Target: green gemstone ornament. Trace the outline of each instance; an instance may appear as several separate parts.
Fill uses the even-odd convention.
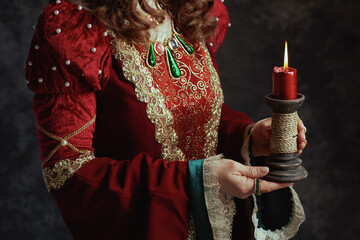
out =
[[[156,65],[155,53],[154,49],[154,45],[151,41],[150,45],[147,58],[147,62],[148,66],[153,67]]]
[[[168,67],[169,67],[170,75],[174,78],[179,78],[181,76],[181,72],[179,67],[176,62],[173,55],[172,54],[170,49],[168,48],[170,47],[166,47],[166,52]]]
[[[184,40],[177,35],[175,35],[178,40],[184,49],[188,54],[193,54],[194,52],[194,50],[190,44],[189,44]]]

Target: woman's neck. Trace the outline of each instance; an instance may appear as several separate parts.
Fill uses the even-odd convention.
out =
[[[169,14],[164,10],[164,18],[163,22],[159,23],[155,27],[150,29],[149,31],[150,35],[150,41],[155,42],[163,42],[169,37],[172,35],[172,20]],[[155,21],[152,17],[142,10],[140,6],[138,6],[138,11],[142,13],[148,20],[152,22]],[[149,6],[156,9],[160,9],[159,8],[155,2],[157,0],[146,0]]]

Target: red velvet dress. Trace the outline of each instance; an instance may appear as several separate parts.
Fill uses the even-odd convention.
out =
[[[26,78],[30,89],[35,92],[34,107],[45,182],[55,199],[65,222],[75,239],[184,239],[188,237],[190,213],[188,160],[209,158],[219,152],[232,159],[241,160],[240,154],[245,128],[252,122],[246,114],[232,111],[223,102],[223,97],[213,53],[221,44],[228,26],[228,17],[225,7],[220,1],[216,1],[211,14],[219,18],[217,31],[210,43],[190,42],[196,52],[190,56],[181,48],[175,50],[174,55],[181,71],[181,76],[178,80],[170,77],[163,55],[157,55],[157,66],[151,69],[145,62],[147,50],[136,44],[130,45],[114,39],[91,13],[74,4],[63,1],[46,7],[39,19],[28,57]],[[233,235],[249,240],[252,230],[245,201],[238,201],[237,206],[238,213],[235,219],[241,223]]]

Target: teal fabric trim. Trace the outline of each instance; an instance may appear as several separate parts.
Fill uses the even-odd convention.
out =
[[[263,206],[262,201],[260,196],[254,196],[256,197],[256,201],[258,209],[258,213],[257,211],[256,215],[259,220],[258,225],[258,227],[264,228],[263,229],[267,230],[267,228],[264,224],[262,220],[262,216]]]
[[[192,210],[195,222],[196,236],[197,240],[212,240],[213,238],[212,230],[207,211],[205,200],[203,181],[203,167],[204,159],[199,160],[189,160],[189,173],[190,179],[189,183],[190,187],[191,200]]]

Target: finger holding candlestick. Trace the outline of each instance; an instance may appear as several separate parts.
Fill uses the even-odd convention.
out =
[[[273,71],[273,93],[267,94],[265,97],[266,103],[273,109],[272,118],[272,122],[270,140],[270,156],[267,160],[267,165],[270,169],[269,174],[263,179],[276,182],[296,182],[306,178],[308,174],[306,170],[301,165],[302,161],[297,154],[298,150],[297,140],[298,130],[297,126],[298,122],[298,117],[297,110],[303,103],[305,99],[305,96],[297,92],[297,69],[288,67],[287,42],[285,44],[284,67],[275,67]]]

